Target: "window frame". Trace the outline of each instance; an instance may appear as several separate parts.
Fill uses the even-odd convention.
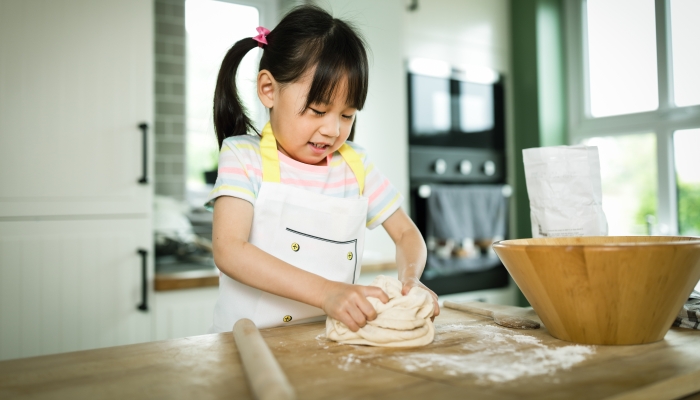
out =
[[[650,132],[656,134],[657,150],[656,162],[658,171],[657,220],[660,235],[678,235],[678,206],[673,137],[674,131],[700,128],[700,105],[678,107],[674,104],[673,87],[672,49],[670,19],[670,0],[655,0],[656,42],[658,94],[659,109],[639,113],[599,117],[592,117],[590,110],[590,100],[587,43],[587,25],[586,0],[567,0],[565,4],[566,65],[568,73],[568,143],[574,144],[590,137],[611,136]]]

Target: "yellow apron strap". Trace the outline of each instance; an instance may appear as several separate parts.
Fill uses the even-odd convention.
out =
[[[360,158],[359,154],[346,143],[344,143],[338,150],[341,155],[354,173],[359,187],[359,193],[361,197],[364,191],[365,175],[365,171],[364,166]]]
[[[277,144],[272,131],[269,121],[262,130],[262,137],[260,143],[260,147],[262,162],[262,167],[263,181],[266,182],[280,183],[280,171]]]
[[[262,130],[262,137],[260,143],[260,148],[262,160],[263,176],[263,182],[280,183],[280,171],[277,144],[269,121]],[[365,169],[359,154],[345,142],[338,150],[342,157],[350,167],[354,174],[358,183],[360,196],[363,195],[365,179]]]

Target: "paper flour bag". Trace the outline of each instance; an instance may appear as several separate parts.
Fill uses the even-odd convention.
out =
[[[524,149],[523,154],[527,191],[530,203],[532,230],[533,237],[591,236],[607,235],[608,230],[606,218],[602,208],[602,193],[599,156],[597,146],[555,146],[551,147]]]

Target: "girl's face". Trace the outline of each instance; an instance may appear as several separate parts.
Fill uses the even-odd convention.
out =
[[[270,109],[270,120],[278,145],[278,149],[284,154],[296,160],[307,164],[318,165],[325,165],[327,156],[338,150],[347,139],[351,131],[357,109],[346,105],[347,87],[347,81],[341,82],[336,89],[330,104],[312,104],[304,110],[307,94],[312,83],[313,70],[309,71],[298,81],[282,86],[264,69],[258,76],[258,88],[259,96],[264,105]]]

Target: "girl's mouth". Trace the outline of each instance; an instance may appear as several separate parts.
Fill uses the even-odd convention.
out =
[[[312,151],[316,154],[321,154],[326,151],[326,150],[329,146],[329,145],[310,142],[308,144]]]

